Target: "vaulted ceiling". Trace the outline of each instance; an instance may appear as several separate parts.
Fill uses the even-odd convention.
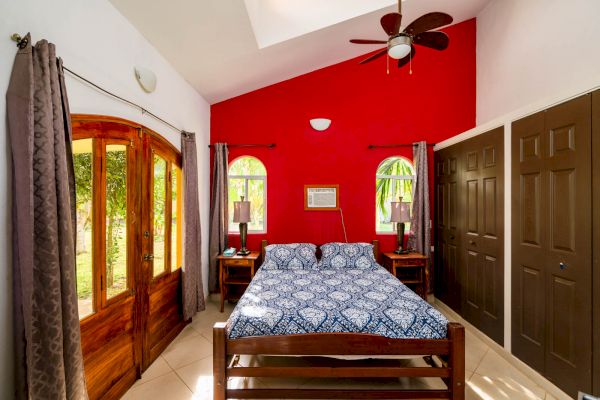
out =
[[[381,47],[381,45],[352,45],[347,41],[352,38],[388,39],[378,23],[384,13],[397,11],[396,0],[142,0],[110,0],[115,7],[149,40],[174,67],[208,102],[214,103],[361,55]],[[456,23],[475,17],[491,0],[407,0],[402,3],[403,27],[421,15],[433,11],[441,11],[452,15]]]

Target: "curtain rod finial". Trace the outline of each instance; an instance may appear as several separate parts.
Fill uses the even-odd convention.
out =
[[[15,43],[16,42],[18,48],[21,49],[25,48],[27,46],[28,42],[28,36],[24,37],[17,33],[13,33],[11,36],[11,41],[12,39]]]

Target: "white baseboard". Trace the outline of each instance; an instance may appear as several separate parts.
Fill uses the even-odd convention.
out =
[[[463,318],[443,302],[434,297],[434,304],[448,317],[452,320],[461,323],[471,333],[481,340],[518,370],[532,380],[558,400],[572,400],[572,398],[565,393],[559,388],[536,371],[523,362],[475,327]]]

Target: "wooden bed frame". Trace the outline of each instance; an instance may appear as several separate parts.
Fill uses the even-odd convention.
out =
[[[458,323],[448,323],[446,339],[393,339],[371,334],[347,333],[324,333],[247,337],[236,339],[227,339],[226,322],[217,322],[213,329],[213,372],[215,400],[236,399],[286,398],[295,399],[444,399],[465,400],[465,338],[464,327]],[[446,385],[446,389],[282,389],[261,388],[227,389],[227,380],[234,377],[279,378],[283,377],[312,378],[373,378],[430,377],[441,378]],[[307,356],[421,356],[430,367],[405,367],[387,359],[378,359],[351,361],[323,358],[325,364],[316,366],[237,366],[237,360],[240,355]],[[374,240],[374,250],[377,259],[378,247]],[[263,257],[265,244],[263,240]]]

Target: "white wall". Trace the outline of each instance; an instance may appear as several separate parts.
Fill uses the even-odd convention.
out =
[[[598,0],[494,0],[477,16],[477,125],[482,124],[532,104],[550,103],[600,85],[600,4]]]
[[[6,110],[5,95],[16,50],[15,43],[8,39],[12,33],[26,34],[30,30],[34,41],[44,38],[57,45],[57,54],[63,58],[65,66],[124,97],[132,100],[177,126],[188,131],[196,132],[197,137],[202,228],[204,277],[208,277],[207,266],[207,248],[209,196],[209,155],[207,146],[209,139],[210,106],[129,23],[107,0],[1,0],[0,5],[0,213],[0,336],[0,399],[13,398],[12,310],[10,211],[10,145],[6,131],[5,114]],[[71,78],[67,75],[67,88],[72,112],[118,116],[141,123],[160,133],[180,148],[180,138],[178,133],[150,117],[142,115],[140,111],[110,98]],[[157,74],[158,84],[155,93],[145,94],[134,79],[133,67],[136,63],[151,69]]]

